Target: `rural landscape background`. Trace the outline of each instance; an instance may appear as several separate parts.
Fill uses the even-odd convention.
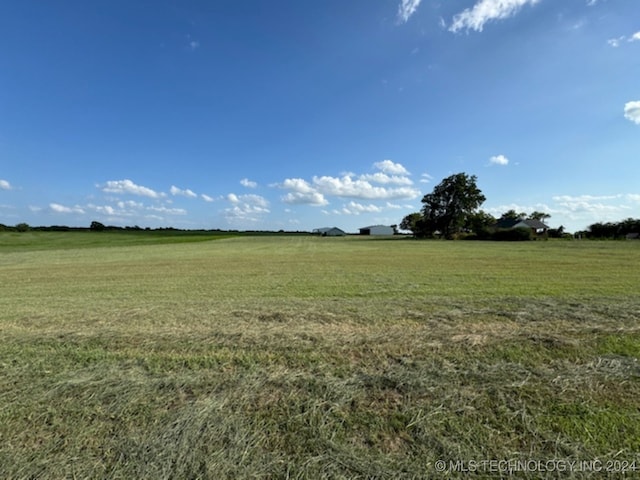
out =
[[[632,0],[60,0],[0,1],[0,479],[226,479],[635,478],[640,476],[640,190],[640,1]]]
[[[418,241],[402,237],[257,236],[174,232],[29,232],[0,232],[0,477],[7,478],[467,478],[471,473],[436,470],[437,461],[466,462],[487,460],[621,462],[629,468],[640,460],[640,389],[639,272],[640,250],[636,241],[571,241],[506,242]],[[564,471],[563,478],[602,478],[602,471]],[[511,472],[515,478],[551,478],[549,471]],[[480,479],[499,475],[475,472]],[[610,478],[626,478],[617,470]]]

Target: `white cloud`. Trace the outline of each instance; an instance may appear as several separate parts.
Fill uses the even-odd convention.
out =
[[[532,207],[512,207],[518,211],[530,212],[534,210],[542,211],[552,215],[551,221],[555,225],[571,226],[570,229],[577,230],[583,229],[594,223],[604,221],[617,221],[630,215],[634,210],[636,201],[640,200],[640,194],[624,194],[592,195],[586,194],[584,195],[557,195],[552,197],[552,208],[545,205]]]
[[[638,41],[640,41],[640,31],[637,32],[628,37],[624,36],[625,35],[615,38],[614,38],[607,40],[607,43],[611,46],[615,48],[619,47],[622,43],[622,42],[626,41],[630,43]]]
[[[201,197],[204,201],[209,202],[213,202],[214,200],[215,199],[205,194],[201,194]]]
[[[117,206],[122,209],[142,209],[144,206],[144,204],[140,202],[137,202],[129,200],[130,201],[119,201],[117,202]]]
[[[289,179],[286,179],[279,187],[292,191],[280,198],[284,203],[297,205],[302,204],[308,204],[314,206],[323,206],[329,203],[326,199],[323,194],[318,191],[304,179],[296,178]]]
[[[382,208],[373,204],[365,205],[352,201],[342,207],[341,213],[349,215],[359,215],[362,213],[378,213],[382,211]]]
[[[12,188],[11,184],[7,181],[2,179],[0,179],[0,190],[12,190]]]
[[[128,179],[123,179],[125,180],[108,181],[102,189],[104,192],[122,194],[130,194],[149,197],[152,198],[159,198],[164,195],[146,187],[137,185]]]
[[[289,189],[299,193],[313,193],[314,189],[306,180],[298,178],[293,178],[289,179],[285,179],[282,185],[282,188]]]
[[[285,179],[283,183],[275,185],[291,192],[281,198],[283,202],[293,204],[308,204],[318,206],[323,206],[328,204],[327,196],[346,198],[374,200],[385,200],[402,198],[411,199],[419,196],[419,191],[411,186],[413,184],[405,167],[390,160],[385,160],[374,164],[375,168],[382,171],[371,174],[366,174],[358,176],[352,173],[346,173],[339,177],[327,176],[314,176],[310,182],[300,178]],[[398,187],[389,187],[385,185],[395,185]]]
[[[448,30],[455,33],[462,30],[473,30],[481,32],[485,24],[492,20],[497,20],[507,18],[516,14],[520,9],[526,5],[536,5],[540,0],[479,0],[472,8],[468,8],[454,16],[453,21]]]
[[[429,183],[431,182],[433,178],[434,177],[427,173],[423,173],[421,176],[420,183]]]
[[[409,187],[390,188],[378,187],[372,185],[368,181],[359,179],[354,180],[348,175],[339,178],[329,176],[313,177],[313,185],[317,190],[325,195],[331,195],[339,197],[348,197],[362,199],[379,199],[412,198],[418,197],[419,193],[416,189]]]
[[[552,197],[553,200],[559,202],[572,203],[589,202],[607,200],[612,200],[617,199],[622,197],[619,195],[602,195],[598,196],[588,195],[573,196],[565,195],[561,195]]]
[[[240,183],[241,185],[247,188],[256,188],[257,186],[257,182],[252,181],[247,178],[245,178],[240,181]]]
[[[174,196],[178,195],[187,197],[192,198],[197,198],[197,194],[192,191],[188,189],[183,190],[177,187],[172,185],[170,189],[170,193]]]
[[[86,208],[97,213],[104,214],[110,216],[116,216],[114,215],[123,216],[128,216],[131,214],[123,209],[119,211],[113,207],[108,205],[101,206],[90,204]]]
[[[586,201],[577,201],[573,202],[560,202],[558,205],[565,208],[571,213],[582,213],[589,214],[593,219],[611,214],[623,215],[625,212],[630,210],[630,206],[620,205],[611,205],[603,203],[594,203]]]
[[[320,193],[311,191],[312,192],[290,192],[285,195],[281,199],[284,203],[291,204],[306,204],[314,206],[324,206],[329,203],[324,196]]]
[[[399,22],[406,23],[409,19],[416,11],[422,0],[402,0],[398,8],[398,12],[397,17]]]
[[[492,156],[489,161],[491,165],[496,165],[505,166],[509,164],[509,159],[505,156],[501,154],[500,155]]]
[[[412,185],[413,183],[410,178],[403,176],[395,175],[391,175],[391,176],[381,172],[379,172],[372,174],[366,174],[359,177],[362,180],[382,184],[408,185]]]
[[[374,163],[374,167],[387,174],[398,175],[409,175],[409,173],[403,165],[399,163],[396,163],[391,160],[384,160],[379,162]]]
[[[386,205],[387,208],[392,209],[399,209],[403,208],[402,205],[394,204],[387,202]]]
[[[640,125],[640,101],[632,101],[626,103],[624,109],[624,117],[634,123]]]
[[[168,208],[164,206],[148,206],[147,210],[160,213],[174,215],[186,215],[187,213],[188,212],[184,209],[178,208]]]
[[[224,210],[225,217],[228,221],[233,223],[244,222],[248,222],[255,223],[259,221],[262,215],[270,213],[269,207],[269,203],[265,198],[258,195],[238,195],[231,193],[227,195],[227,199],[233,206]]]
[[[621,42],[624,41],[625,37],[623,36],[621,36],[621,37],[609,39],[607,42],[611,47],[615,48],[619,47]]]
[[[237,195],[233,193],[227,194],[227,200],[234,204],[243,204],[252,207],[256,211],[261,211],[268,212],[269,203],[264,197],[257,195],[252,194],[244,195]]]
[[[55,203],[51,203],[50,202],[49,207],[53,212],[58,213],[65,213],[63,214],[72,213],[78,213],[83,214],[85,213],[83,209],[79,206],[69,207],[59,204]]]

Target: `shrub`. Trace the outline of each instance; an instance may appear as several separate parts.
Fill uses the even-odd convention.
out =
[[[523,227],[511,229],[501,229],[496,231],[493,235],[493,240],[500,241],[527,241],[532,239],[532,233],[530,229]]]

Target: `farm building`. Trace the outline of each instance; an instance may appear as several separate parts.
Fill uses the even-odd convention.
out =
[[[519,219],[500,219],[495,226],[498,229],[505,229],[526,228],[531,230],[534,237],[541,237],[546,236],[549,228],[548,226],[539,220],[517,218]]]
[[[312,233],[318,235],[323,236],[345,236],[347,232],[345,232],[339,228],[335,227],[327,227],[323,228],[314,229]]]
[[[359,229],[360,235],[393,235],[395,232],[393,227],[384,225],[376,225],[372,226],[364,227]]]

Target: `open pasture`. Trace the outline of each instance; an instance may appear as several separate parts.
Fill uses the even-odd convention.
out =
[[[286,237],[184,238],[155,237],[146,244],[142,236],[60,233],[0,234],[0,478],[145,478],[467,478],[471,475],[450,469],[448,461],[524,460],[621,461],[640,470],[640,295],[640,243],[569,241],[516,243],[420,241],[403,239]],[[602,472],[563,471],[562,478],[602,478]],[[548,471],[514,472],[514,477],[554,478]],[[499,472],[477,471],[475,478],[499,477]],[[437,472],[437,460],[447,461],[447,471]]]

